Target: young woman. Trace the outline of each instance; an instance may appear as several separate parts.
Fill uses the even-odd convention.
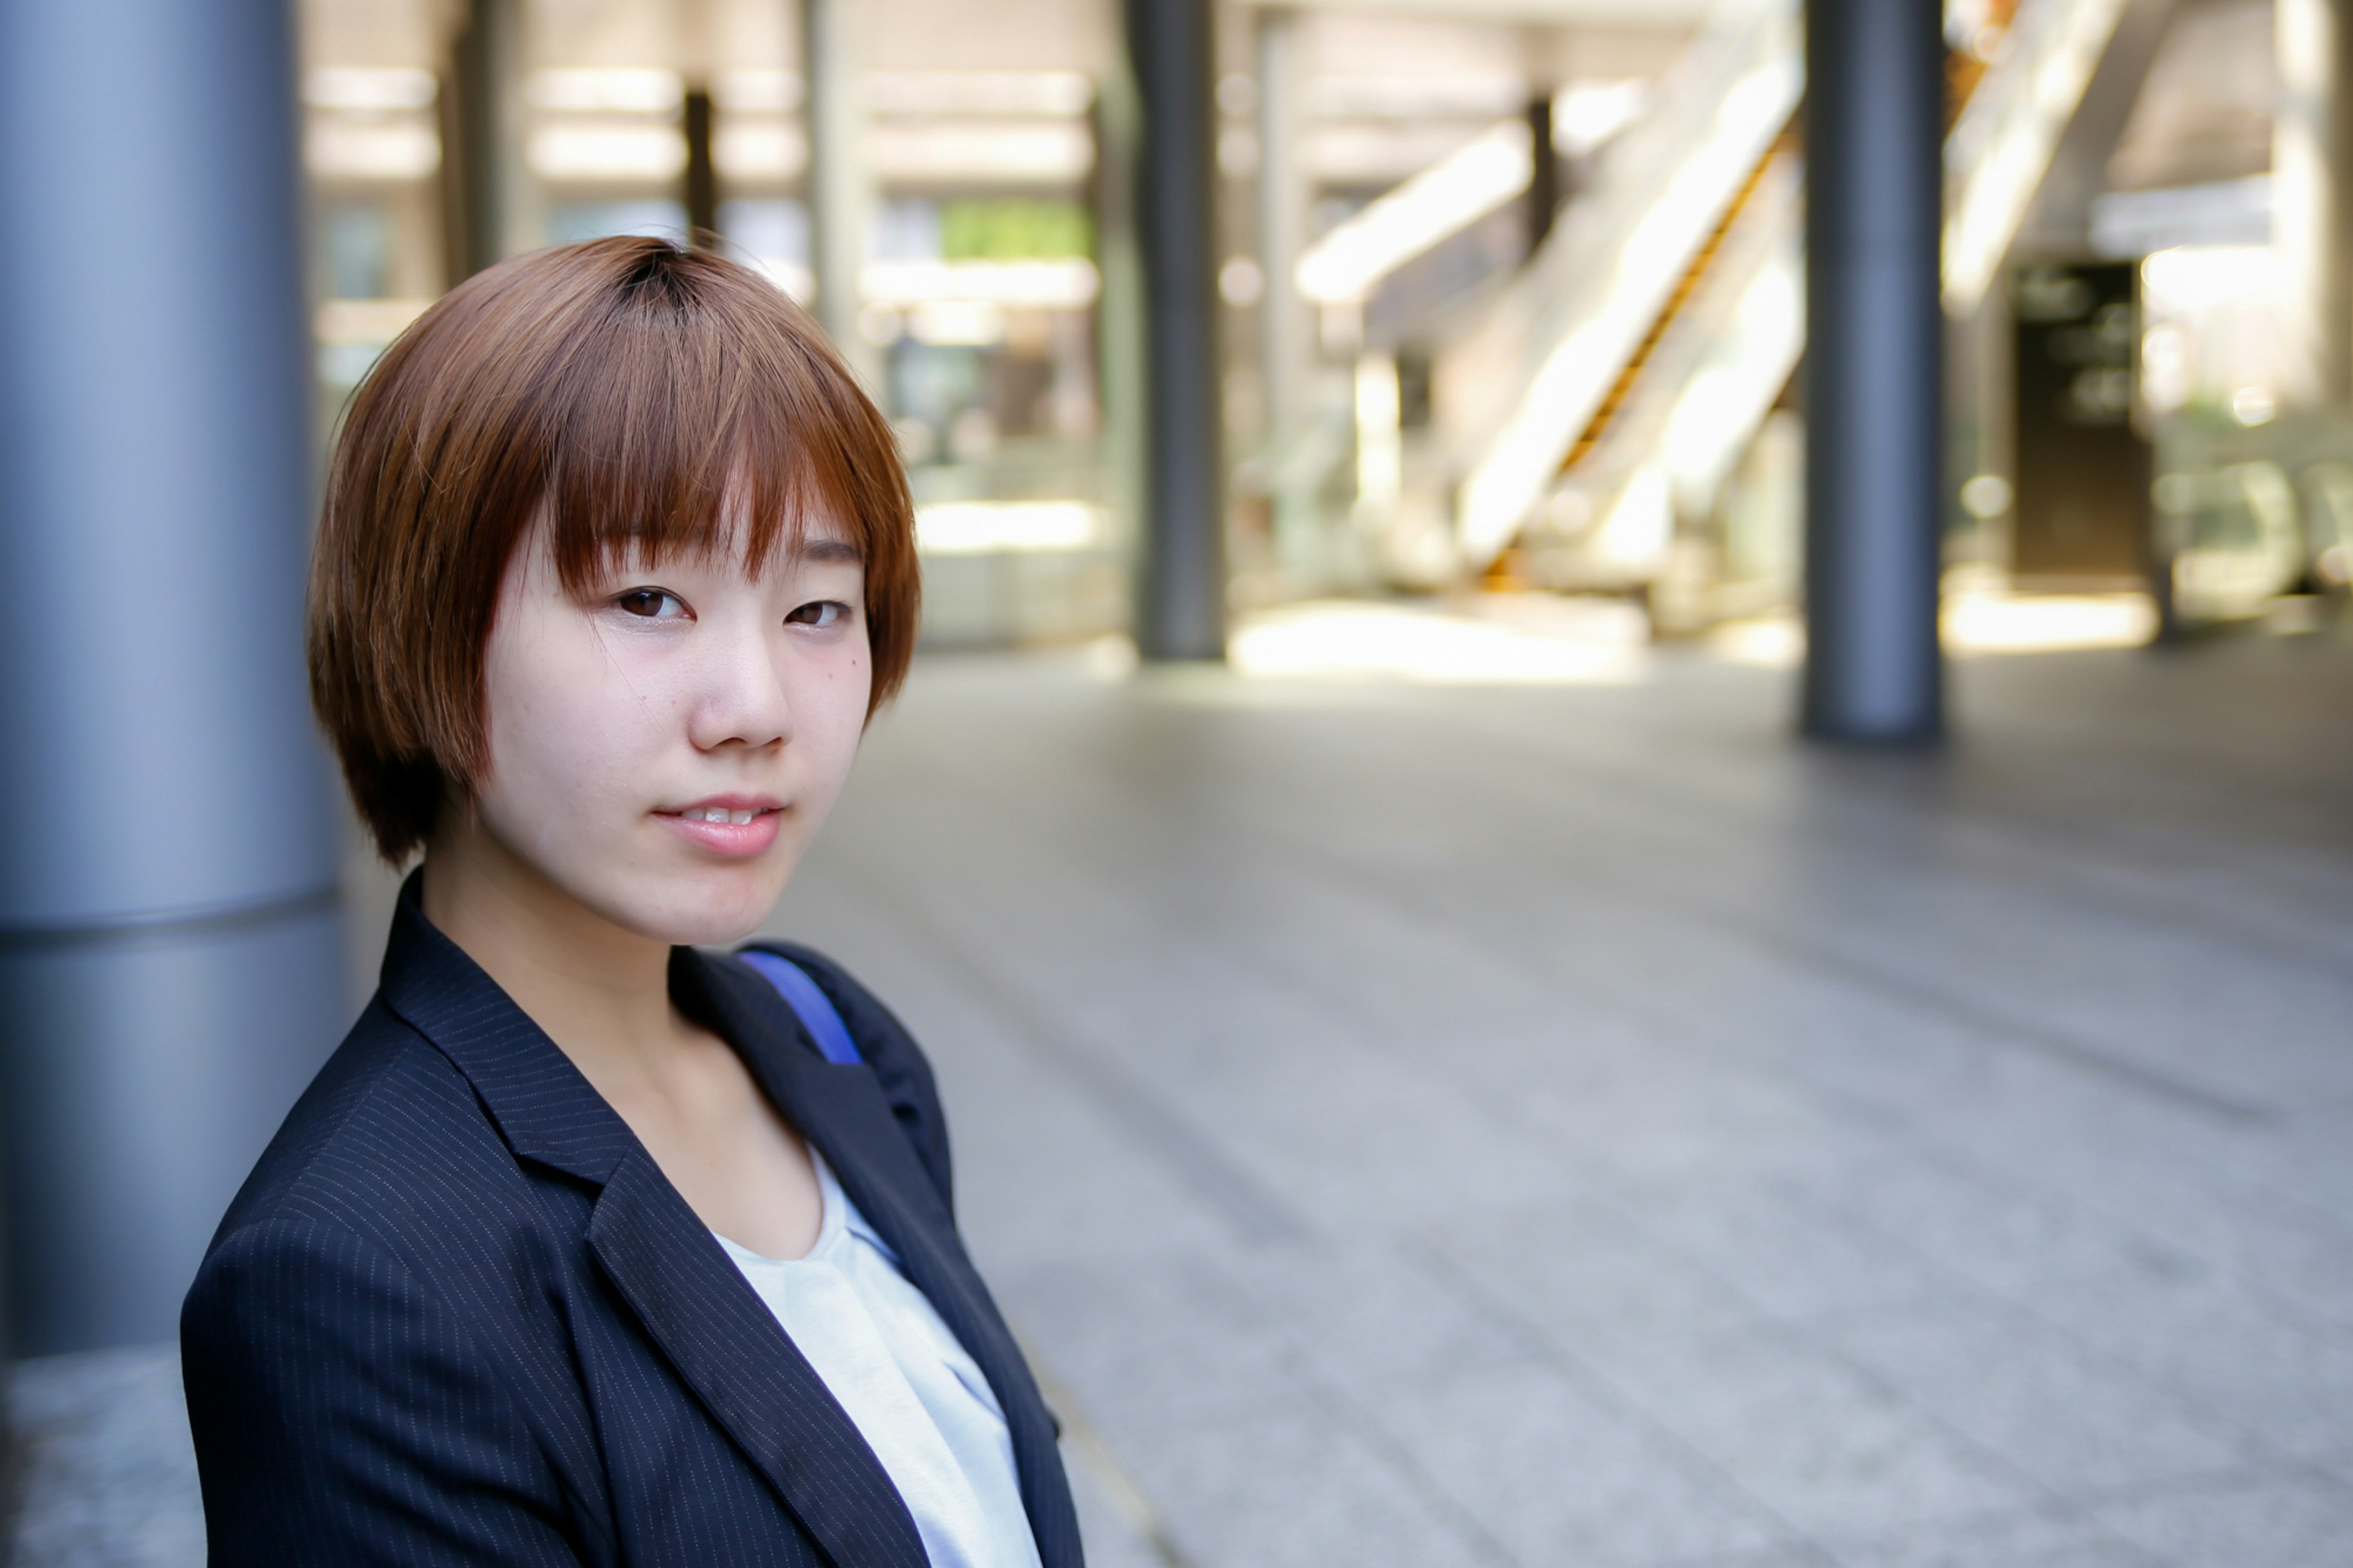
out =
[[[767,915],[848,775],[865,722],[906,671],[918,599],[910,504],[888,427],[804,316],[765,280],[712,255],[624,237],[521,257],[454,289],[393,346],[355,397],[332,466],[314,570],[311,657],[314,698],[362,816],[388,860],[424,855],[402,891],[375,998],[287,1121],[222,1224],[183,1313],[185,1371],[216,1564],[616,1564],[1080,1568],[1080,1544],[1050,1415],[956,1233],[943,1114],[924,1058],[893,1016],[836,966],[802,949],[751,963],[702,950],[744,940]]]

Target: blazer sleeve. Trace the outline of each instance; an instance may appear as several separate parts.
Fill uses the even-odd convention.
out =
[[[945,1117],[929,1061],[907,1027],[879,1000],[842,967],[818,952],[796,943],[764,940],[754,945],[772,950],[801,967],[834,1003],[860,1053],[871,1068],[894,1116],[953,1221],[955,1215],[952,1161]]]
[[[331,1565],[499,1565],[502,1568],[579,1568],[581,1559],[565,1531],[562,1489],[510,1392],[478,1354],[452,1314],[393,1256],[359,1237],[324,1222],[277,1219],[256,1224],[220,1238],[185,1305],[182,1319],[183,1365],[214,1568],[327,1568]]]

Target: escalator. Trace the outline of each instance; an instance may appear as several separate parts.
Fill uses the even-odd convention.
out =
[[[1669,595],[1694,577],[1723,584],[1728,560],[1745,554],[1794,563],[1794,546],[1760,551],[1721,537],[1724,504],[1758,435],[1785,396],[1803,346],[1802,157],[1795,129],[1802,89],[1802,19],[1797,0],[1729,0],[1662,85],[1652,114],[1612,148],[1591,187],[1566,209],[1552,237],[1518,276],[1455,331],[1431,368],[1432,419],[1441,459],[1430,473],[1452,489],[1453,542],[1461,568],[1557,588]],[[1966,316],[1992,282],[2120,17],[2136,0],[2028,0],[2005,25],[1990,68],[1956,76],[1957,115],[1947,141],[1944,294],[1952,313]],[[1794,503],[1767,510],[1794,528]]]
[[[1662,84],[1651,114],[1610,149],[1589,188],[1571,204],[1525,269],[1437,358],[1430,372],[1434,433],[1460,478],[1453,508],[1456,549],[1464,566],[1482,570],[1537,517],[1566,461],[1602,415],[1605,427],[1641,392],[1641,366],[1697,288],[1692,267],[1725,229],[1725,217],[1759,185],[1759,169],[1795,116],[1802,86],[1801,16],[1796,0],[1734,0],[1721,8]]]

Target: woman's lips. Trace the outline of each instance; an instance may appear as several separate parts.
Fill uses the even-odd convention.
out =
[[[747,858],[763,853],[773,844],[780,829],[782,805],[767,797],[717,796],[672,811],[657,811],[654,816],[689,842],[707,851],[729,858]]]

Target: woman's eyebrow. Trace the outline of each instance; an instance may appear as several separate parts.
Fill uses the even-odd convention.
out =
[[[860,563],[862,560],[862,553],[857,545],[842,540],[828,537],[818,537],[804,540],[794,553],[802,561],[821,563]]]

